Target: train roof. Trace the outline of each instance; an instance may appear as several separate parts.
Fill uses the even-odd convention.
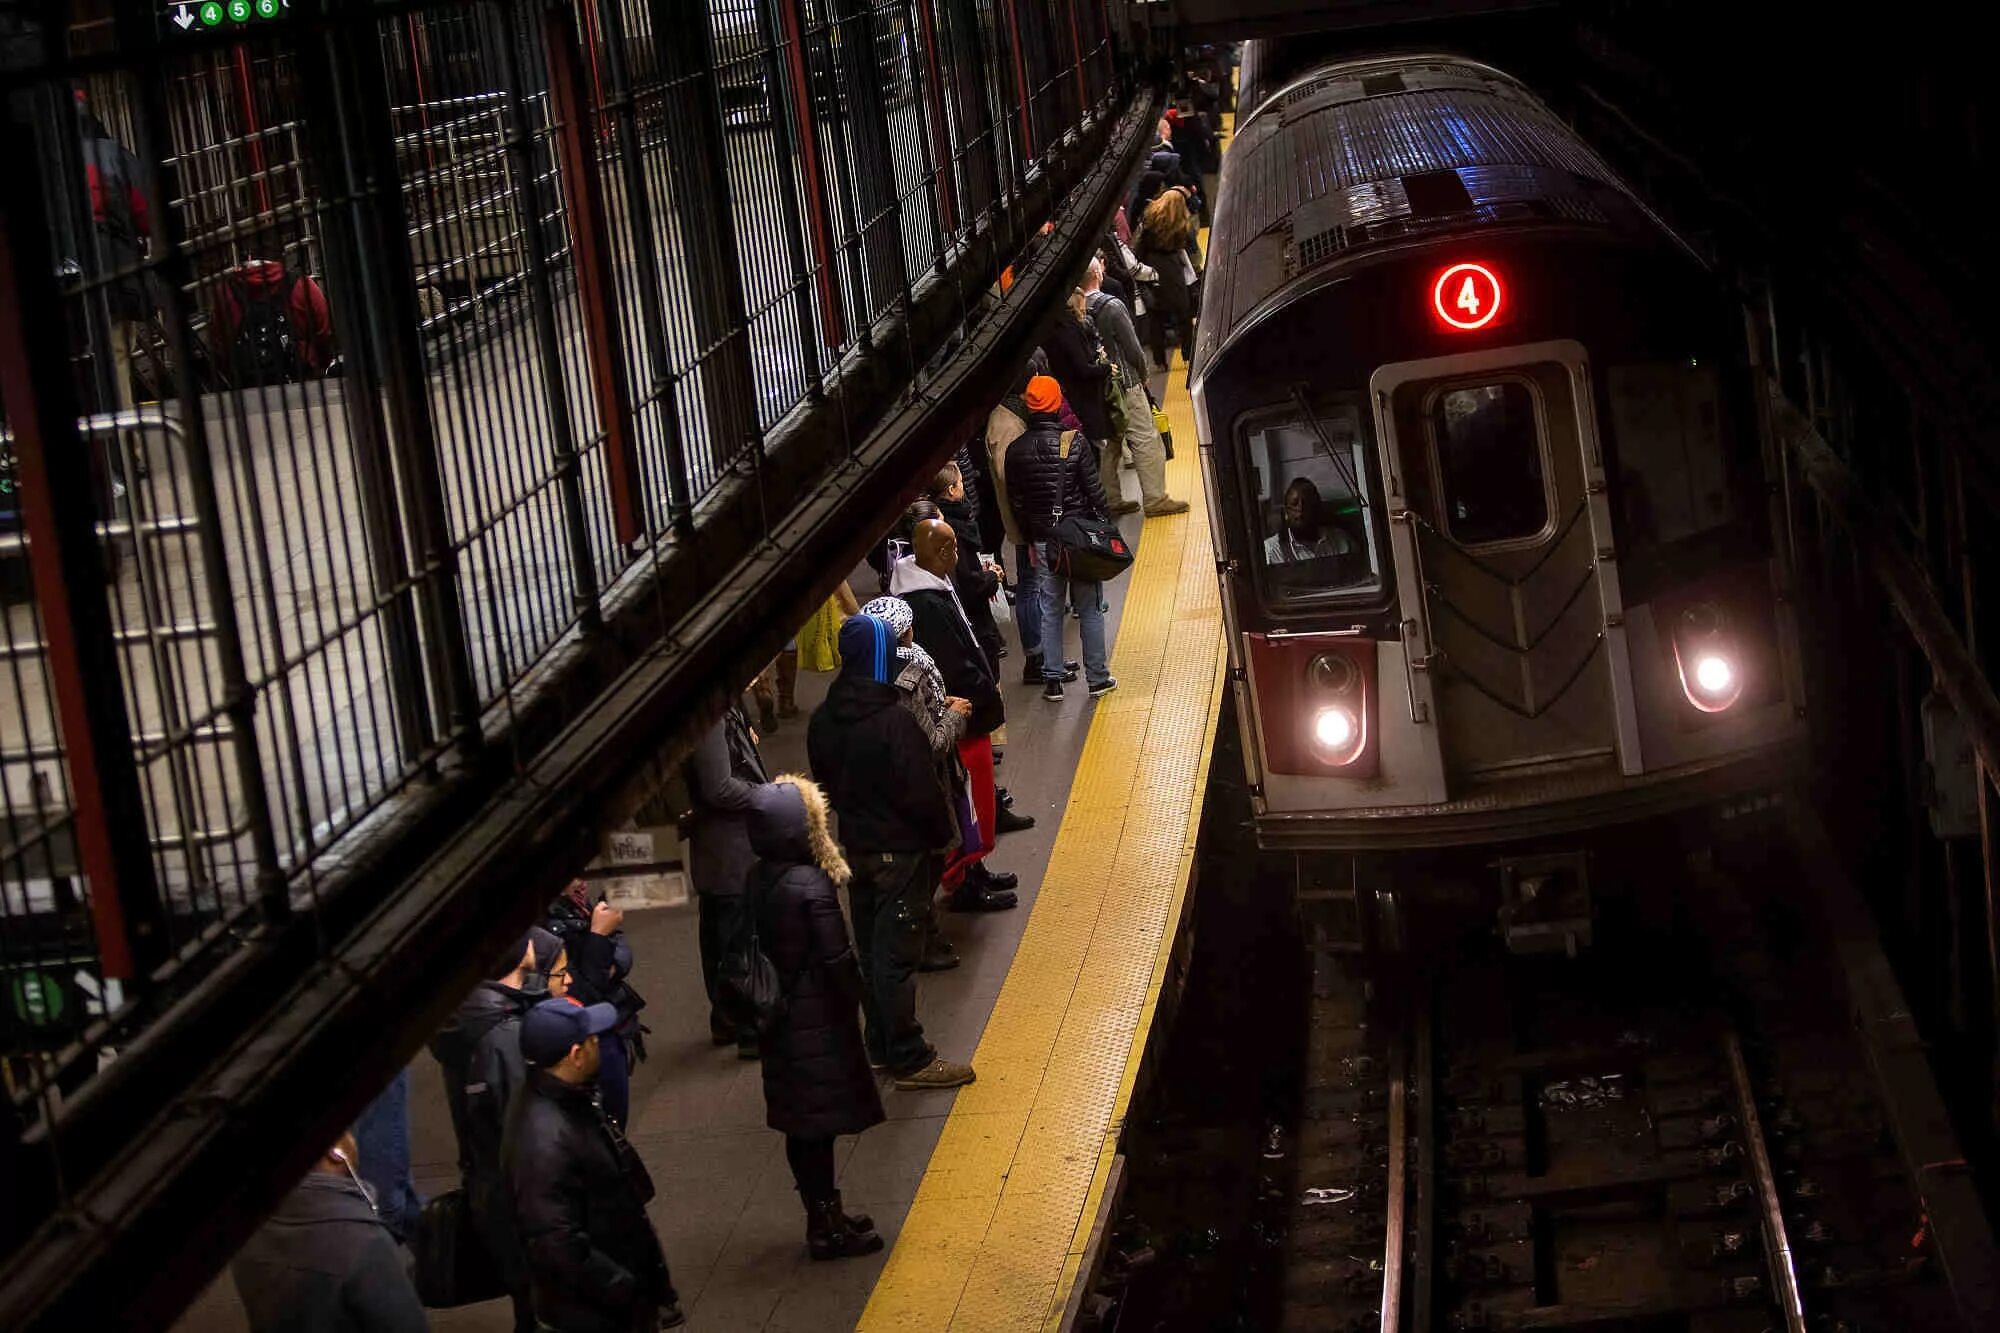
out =
[[[1256,312],[1286,288],[1340,261],[1402,242],[1526,223],[1558,223],[1662,239],[1668,235],[1595,153],[1516,80],[1483,64],[1442,54],[1326,62],[1265,93],[1259,105],[1245,107],[1226,161],[1211,243],[1198,361],[1203,361]]]

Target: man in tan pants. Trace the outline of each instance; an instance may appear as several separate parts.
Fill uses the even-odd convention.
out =
[[[1104,268],[1101,258],[1091,258],[1082,284],[1086,309],[1109,355],[1119,370],[1127,420],[1124,445],[1130,449],[1140,485],[1143,511],[1148,518],[1187,512],[1189,504],[1166,494],[1164,444],[1155,423],[1145,384],[1145,355],[1125,304],[1101,289]],[[1107,443],[1102,456],[1102,482],[1107,496],[1115,500],[1123,493],[1118,473],[1121,450],[1117,441]]]

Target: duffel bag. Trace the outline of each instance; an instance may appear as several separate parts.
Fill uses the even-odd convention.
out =
[[[1066,578],[1100,582],[1116,578],[1130,568],[1134,559],[1132,550],[1116,524],[1106,519],[1072,513],[1060,516],[1054,526],[1051,547],[1051,567],[1056,574]]]

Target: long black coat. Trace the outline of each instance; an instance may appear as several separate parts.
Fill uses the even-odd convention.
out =
[[[827,830],[826,799],[814,783],[787,776],[754,794],[750,826],[751,840],[760,858],[751,873],[750,892],[757,901],[761,944],[791,994],[784,1022],[761,1041],[768,1126],[783,1133],[810,1139],[860,1133],[885,1117],[863,1044],[859,1015],[862,979],[836,893],[835,875],[844,883],[848,870]]]
[[[1110,366],[1098,358],[1098,344],[1094,327],[1078,320],[1065,305],[1054,317],[1041,344],[1049,358],[1051,374],[1061,386],[1065,398],[1081,423],[1084,433],[1093,441],[1102,442],[1108,439],[1110,429],[1105,395]]]
[[[568,1333],[631,1333],[637,1309],[665,1304],[674,1297],[665,1256],[644,1209],[654,1188],[637,1156],[607,1122],[588,1085],[570,1085],[545,1070],[534,1069],[509,1108],[502,1157],[528,1262],[533,1310],[540,1322]]]
[[[998,552],[999,517],[986,518],[984,507],[975,508],[969,498],[960,501],[942,500],[937,503],[958,542],[959,560],[953,578],[962,605],[997,680],[998,676],[999,649],[1003,642],[993,614],[992,599],[999,587],[999,576],[986,569],[979,559],[980,551]]]

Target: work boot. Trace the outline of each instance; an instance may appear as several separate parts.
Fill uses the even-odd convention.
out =
[[[896,1078],[894,1086],[900,1090],[948,1090],[968,1085],[976,1080],[976,1073],[970,1065],[948,1061],[940,1057],[919,1069]]]
[[[977,862],[970,868],[966,877],[966,882],[989,890],[1002,891],[1014,890],[1018,887],[1019,879],[1018,874],[1011,872],[994,872],[987,868],[984,862]]]
[[[1145,506],[1145,515],[1149,518],[1175,515],[1188,512],[1190,508],[1189,502],[1171,497],[1164,497],[1160,500]]]
[[[1126,499],[1122,499],[1109,504],[1110,515],[1115,518],[1137,512],[1142,507],[1139,502]]]
[[[917,970],[922,973],[935,973],[954,969],[960,965],[961,960],[948,940],[939,935],[928,938]]]
[[[782,650],[777,660],[776,675],[776,714],[779,719],[795,719],[799,714],[795,696],[798,673],[798,652],[794,649]]]
[[[807,1237],[811,1258],[817,1261],[854,1257],[880,1251],[883,1247],[883,1239],[871,1228],[857,1228],[842,1211],[840,1197],[837,1191],[830,1199],[807,1203]]]
[[[995,823],[996,835],[1032,829],[1036,822],[1033,816],[1017,814],[1011,807],[1002,807],[996,812]]]
[[[997,808],[1010,809],[1014,806],[1014,799],[1008,789],[1004,787],[996,787],[995,799]],[[999,762],[999,752],[995,751],[995,758],[996,766]]]

